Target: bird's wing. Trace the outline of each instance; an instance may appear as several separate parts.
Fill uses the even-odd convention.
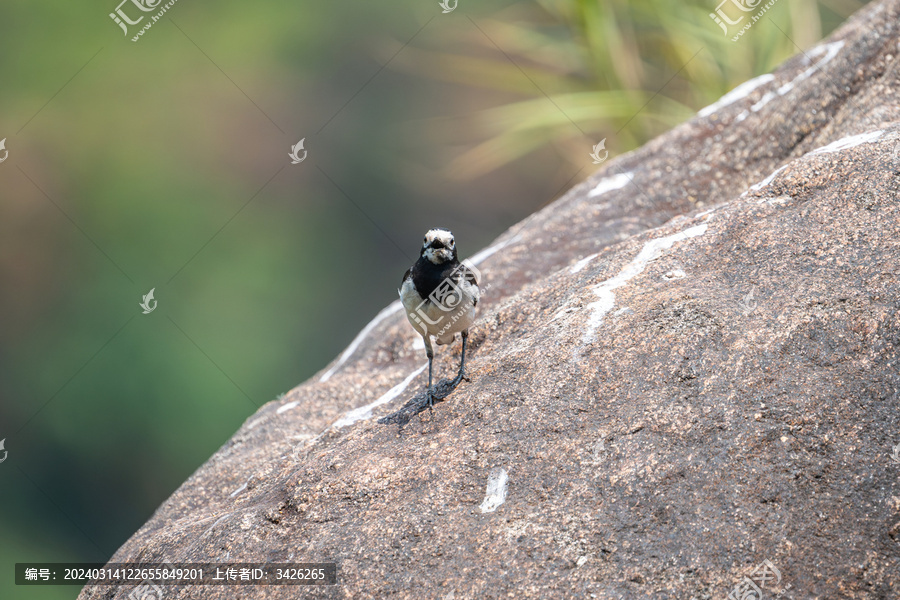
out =
[[[401,285],[398,289],[398,293],[400,291],[402,287],[404,282],[411,276],[411,268],[405,272],[405,273],[401,281]]]
[[[468,284],[474,288],[471,292],[473,306],[477,306],[480,296],[479,283],[475,272],[469,268],[465,263],[461,263],[459,271],[460,273],[460,282]]]
[[[477,279],[476,274],[463,263],[460,269],[464,279],[464,281],[473,285],[478,286],[479,283]]]

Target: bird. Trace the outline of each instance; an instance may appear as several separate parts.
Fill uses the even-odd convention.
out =
[[[404,275],[398,291],[410,325],[423,337],[428,362],[429,376],[426,397],[427,406],[431,410],[434,404],[435,392],[432,386],[434,353],[431,338],[439,345],[452,344],[457,333],[461,333],[462,349],[458,375],[448,384],[451,392],[465,377],[465,357],[469,328],[475,320],[477,304],[480,298],[479,273],[469,261],[460,262],[454,237],[450,230],[443,228],[431,228],[425,235],[419,258]]]

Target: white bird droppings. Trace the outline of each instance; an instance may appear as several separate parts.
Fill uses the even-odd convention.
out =
[[[508,474],[505,468],[500,467],[492,470],[489,476],[486,489],[486,495],[480,507],[482,513],[494,512],[497,508],[505,502],[507,494],[508,484]]]

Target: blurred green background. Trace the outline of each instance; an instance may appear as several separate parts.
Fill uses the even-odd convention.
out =
[[[422,233],[431,226],[450,227],[467,256],[595,170],[588,153],[603,137],[613,158],[682,122],[732,88],[814,44],[864,4],[857,0],[781,0],[741,39],[733,43],[708,16],[716,1],[539,0],[515,2],[460,0],[455,11],[443,14],[437,0],[208,2],[181,0],[135,44],[108,16],[117,0],[85,2],[6,0],[0,5],[0,134],[10,155],[0,166],[0,434],[10,455],[0,466],[0,598],[75,598],[77,587],[15,588],[12,564],[30,561],[104,561],[260,406],[324,368],[380,309],[396,298],[398,279],[416,256]],[[309,158],[292,166],[287,152],[303,137]],[[137,304],[152,287],[159,308],[145,316]]]

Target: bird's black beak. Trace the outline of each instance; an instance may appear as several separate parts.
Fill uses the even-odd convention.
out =
[[[429,248],[436,249],[442,249],[446,248],[446,247],[442,241],[438,239],[434,239],[428,246]]]

